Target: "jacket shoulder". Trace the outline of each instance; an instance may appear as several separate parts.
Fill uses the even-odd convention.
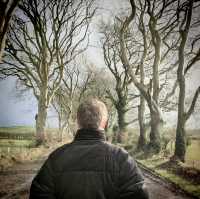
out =
[[[123,148],[119,146],[112,144],[108,142],[104,142],[105,145],[110,153],[115,156],[115,157],[120,159],[124,157],[125,158],[130,155],[128,153],[124,148]]]
[[[66,149],[70,147],[72,143],[69,143],[65,144],[59,147],[52,152],[50,153],[49,158],[50,159],[54,159],[63,153]]]

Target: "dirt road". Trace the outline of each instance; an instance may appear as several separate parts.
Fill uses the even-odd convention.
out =
[[[161,180],[146,173],[144,173],[145,177],[146,185],[147,186],[149,191],[150,199],[191,199],[194,197],[190,197],[188,196],[179,189],[178,189],[167,183]]]
[[[28,196],[29,188],[33,178],[34,177],[44,161],[44,159],[40,159],[40,160],[33,162],[27,162],[23,164],[18,164],[8,170],[4,171],[5,172],[0,172],[0,198],[5,199],[23,199],[28,198]]]
[[[42,159],[35,162],[31,162],[17,165],[10,171],[1,172],[0,175],[0,198],[5,199],[23,199],[28,198],[28,192],[30,185],[31,182],[37,171],[41,166],[44,160]],[[192,197],[189,197],[179,192],[179,190],[173,187],[170,187],[170,185],[152,176],[145,172],[144,171],[145,179],[150,195],[150,199],[192,199]]]

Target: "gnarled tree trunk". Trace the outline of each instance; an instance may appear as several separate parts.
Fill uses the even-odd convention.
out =
[[[183,162],[185,162],[186,145],[186,140],[185,123],[185,119],[181,117],[179,117],[178,120],[176,132],[175,150],[174,154],[174,158],[179,160]]]
[[[148,145],[149,152],[158,153],[160,152],[161,148],[160,136],[160,132],[161,122],[160,117],[157,111],[156,111],[152,108],[150,109],[151,119],[150,124],[151,128],[150,133],[150,141]]]
[[[179,88],[178,107],[178,113],[177,124],[176,133],[175,150],[174,155],[175,159],[178,159],[183,162],[185,161],[186,143],[185,139],[186,141],[185,135],[186,137],[185,130],[185,125],[186,121],[185,114],[185,79],[183,71],[184,69],[184,61],[185,63],[184,56],[184,50],[187,39],[187,36],[188,32],[186,31],[180,34],[182,39],[179,49],[179,64],[177,72],[177,77]]]
[[[117,109],[118,117],[118,122],[119,130],[117,138],[117,142],[120,143],[122,143],[126,141],[126,125],[127,127],[125,120],[125,113],[124,108],[126,107],[122,107],[120,104]]]
[[[140,105],[138,107],[138,117],[140,130],[140,134],[138,140],[137,147],[137,151],[145,150],[146,144],[147,143],[146,138],[146,133],[145,120],[144,116],[145,112],[145,100],[143,96],[141,94],[140,99]]]
[[[180,28],[179,32],[181,40],[180,45],[178,51],[178,55],[179,63],[177,73],[177,77],[179,88],[178,109],[177,127],[176,132],[175,150],[174,154],[174,158],[179,160],[183,162],[185,161],[186,143],[185,123],[190,116],[194,107],[198,94],[194,97],[191,107],[190,107],[188,112],[185,112],[185,93],[186,89],[185,84],[185,76],[184,72],[185,56],[185,48],[188,37],[192,16],[193,5],[194,1],[192,0],[188,2],[188,8],[187,12],[185,11],[184,21],[180,25],[183,26],[184,22],[186,24],[183,30],[180,26]]]
[[[159,73],[159,68],[161,56],[160,54],[161,52],[161,38],[157,29],[157,20],[152,11],[150,11],[150,4],[148,4],[148,13],[150,17],[149,23],[149,27],[151,34],[152,41],[154,48],[155,53],[154,58],[153,69],[152,86],[153,90],[153,94],[152,99],[153,97],[154,102],[158,107],[159,109],[159,90],[160,86]],[[160,116],[159,116],[157,111],[151,106],[150,108],[151,124],[150,138],[150,142],[148,145],[149,150],[154,153],[159,153],[161,149],[160,136],[160,124],[161,126]]]
[[[44,143],[45,141],[45,130],[47,115],[47,108],[48,110],[47,101],[47,89],[43,88],[41,91],[41,93],[38,100],[38,112],[36,122],[36,136],[37,144],[39,145]]]

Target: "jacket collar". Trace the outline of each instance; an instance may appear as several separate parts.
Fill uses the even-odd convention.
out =
[[[76,134],[74,140],[74,141],[81,140],[95,140],[104,141],[106,140],[104,131],[103,130],[91,129],[79,129]]]

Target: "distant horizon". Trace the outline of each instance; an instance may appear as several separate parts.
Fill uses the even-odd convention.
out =
[[[0,125],[0,128],[12,128],[16,127],[20,128],[18,127],[31,128],[35,128],[35,126],[27,125],[17,125],[3,126]],[[186,130],[200,130],[200,128],[193,128],[189,127],[187,128],[186,126]],[[169,127],[165,127],[162,129],[171,129],[176,130],[176,127],[171,127],[167,126]],[[139,129],[139,127],[130,127],[127,129]],[[58,129],[58,127],[57,127],[47,127],[45,128]]]

